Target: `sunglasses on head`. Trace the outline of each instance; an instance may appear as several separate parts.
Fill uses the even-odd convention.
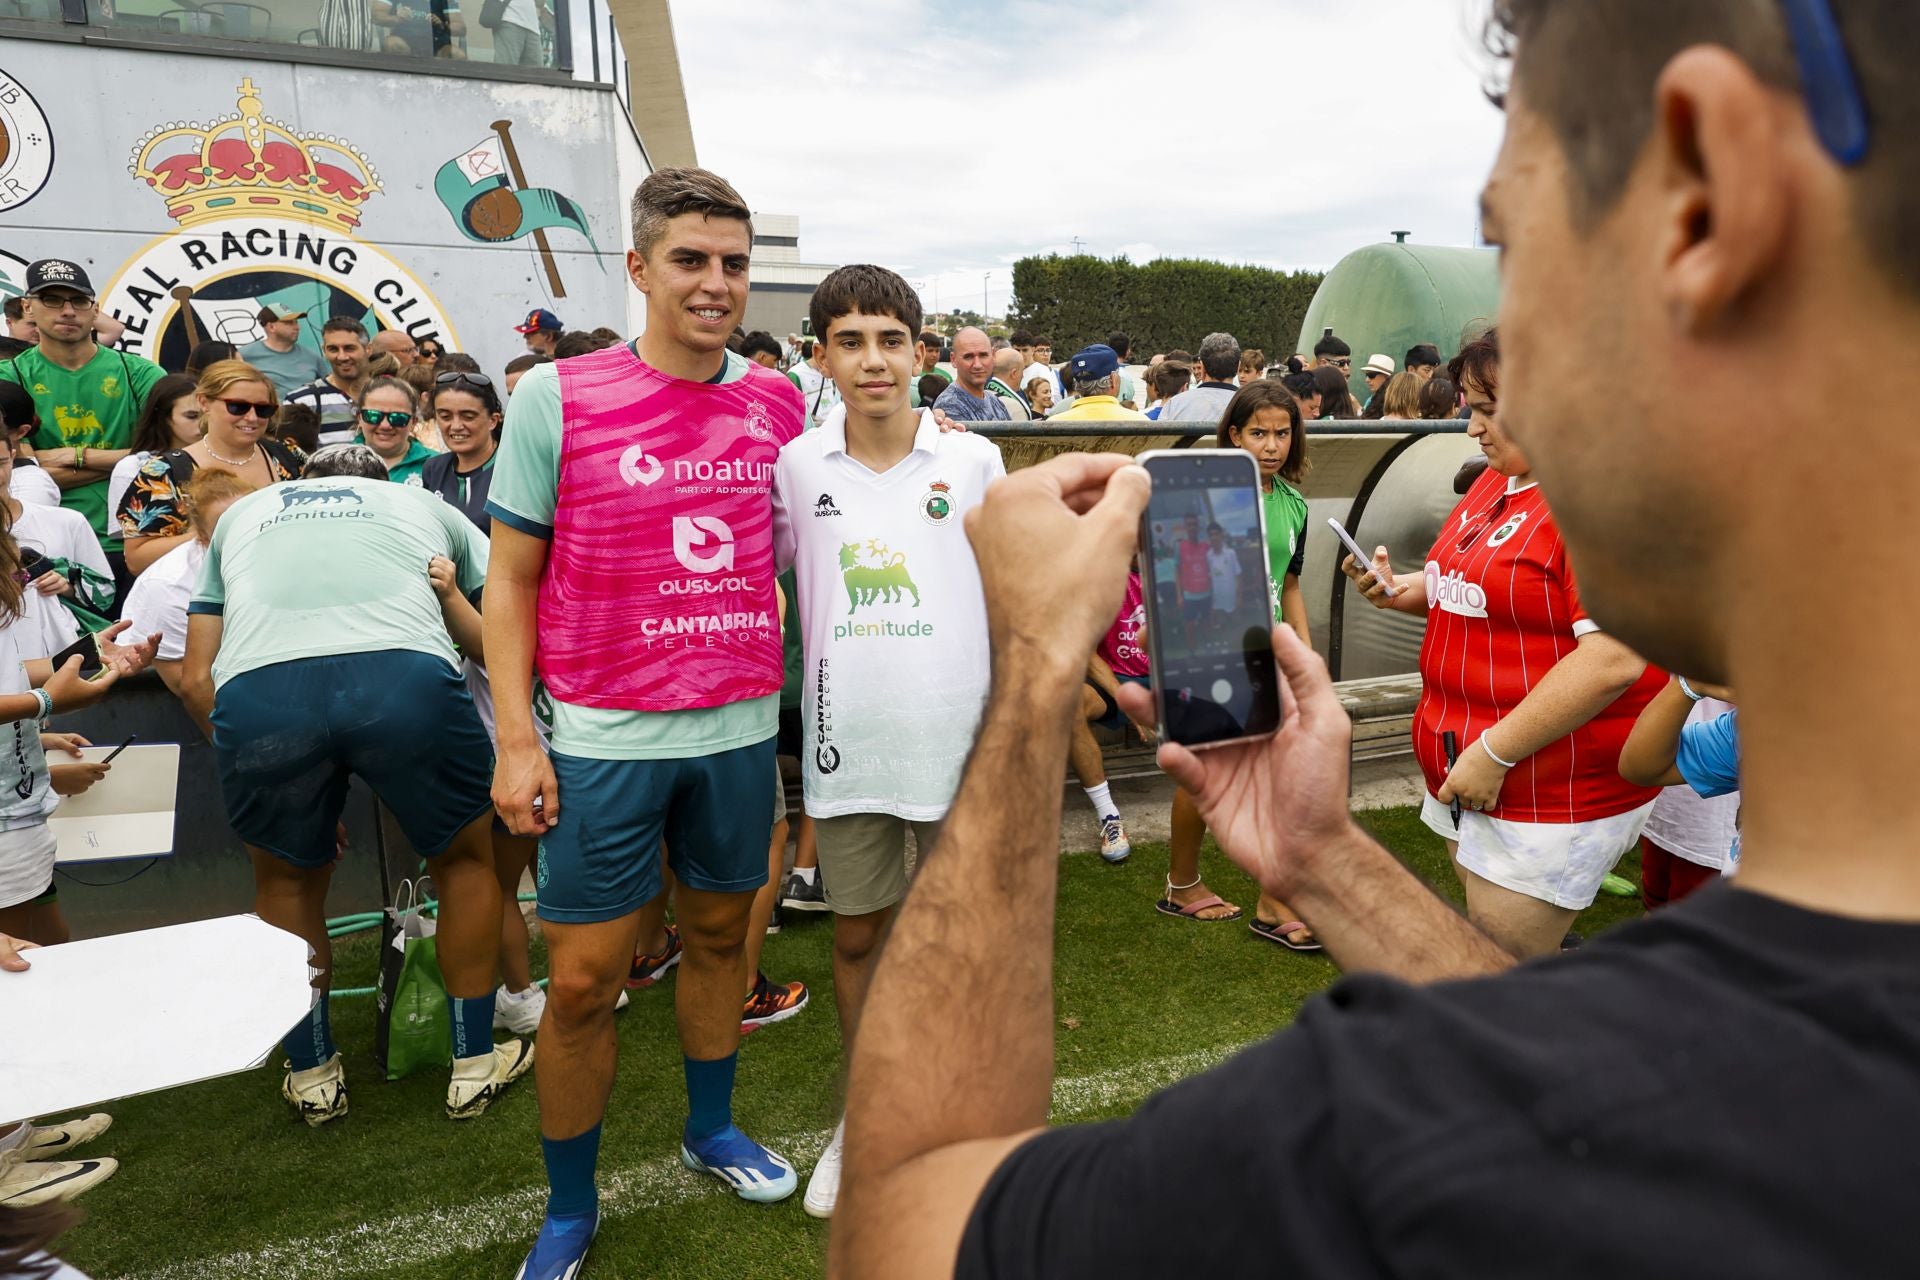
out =
[[[250,412],[264,421],[270,419],[276,411],[276,405],[269,402],[257,402],[233,399],[223,399],[222,403],[229,415],[237,419],[245,418]]]
[[[446,387],[464,384],[491,389],[494,385],[489,377],[483,374],[462,370],[453,370],[439,373],[435,378],[436,386]]]
[[[412,421],[415,415],[404,411],[384,411],[362,408],[359,414],[361,421],[368,426],[378,426],[383,420],[390,426],[397,428],[407,427]]]

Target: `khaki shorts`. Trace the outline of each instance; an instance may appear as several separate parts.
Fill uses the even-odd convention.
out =
[[[893,907],[904,896],[908,883],[905,836],[911,826],[920,856],[930,850],[940,830],[940,822],[913,822],[887,814],[854,814],[815,820],[815,833],[823,891],[830,909],[838,915],[863,915]]]

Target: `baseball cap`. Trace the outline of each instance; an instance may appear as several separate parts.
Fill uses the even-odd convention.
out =
[[[93,299],[96,294],[86,273],[78,264],[62,259],[40,259],[28,265],[23,293],[31,296],[52,288],[65,288]]]
[[[1388,355],[1377,353],[1370,356],[1363,369],[1363,373],[1391,376],[1396,372],[1396,362]]]
[[[269,303],[263,306],[257,318],[263,324],[272,321],[286,321],[302,319],[307,313],[303,310],[298,310],[286,305]]]
[[[524,335],[539,331],[548,331],[559,332],[564,330],[564,325],[557,315],[547,309],[536,309],[528,314],[523,324],[515,327],[515,331]]]
[[[1104,344],[1095,344],[1084,349],[1072,357],[1069,363],[1075,380],[1086,378],[1097,379],[1106,377],[1117,370],[1120,362],[1117,353],[1110,347]]]

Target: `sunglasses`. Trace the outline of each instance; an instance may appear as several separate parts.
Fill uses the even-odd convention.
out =
[[[278,407],[273,403],[231,399],[223,399],[222,403],[227,413],[235,419],[243,419],[251,413],[262,420],[270,420]]]
[[[359,413],[361,421],[368,426],[377,426],[384,420],[390,427],[405,428],[413,421],[415,414],[403,411],[381,411],[374,409],[362,409]]]
[[[1337,367],[1350,370],[1352,366],[1352,362],[1351,358],[1335,358],[1327,362]]]
[[[32,296],[42,304],[56,310],[63,309],[70,306],[76,310],[86,310],[94,304],[94,298],[73,294],[57,294],[43,292]]]
[[[435,377],[436,386],[446,387],[464,384],[491,389],[494,385],[490,378],[483,374],[460,370],[453,370],[440,373]]]

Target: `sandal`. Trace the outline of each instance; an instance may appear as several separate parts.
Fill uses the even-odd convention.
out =
[[[1194,920],[1203,923],[1221,923],[1235,921],[1241,918],[1244,912],[1213,893],[1186,905],[1174,903],[1172,894],[1178,889],[1189,889],[1200,883],[1199,879],[1186,886],[1175,886],[1169,876],[1165,896],[1155,904],[1155,911],[1169,916]],[[1201,917],[1199,912],[1217,907],[1231,907],[1231,914],[1213,917]]]
[[[1296,941],[1298,935],[1309,932],[1309,927],[1305,922],[1296,920],[1277,923],[1269,923],[1256,919],[1250,923],[1250,930],[1257,936],[1296,952],[1317,952],[1325,950],[1323,944],[1315,938],[1309,938],[1304,941]]]

